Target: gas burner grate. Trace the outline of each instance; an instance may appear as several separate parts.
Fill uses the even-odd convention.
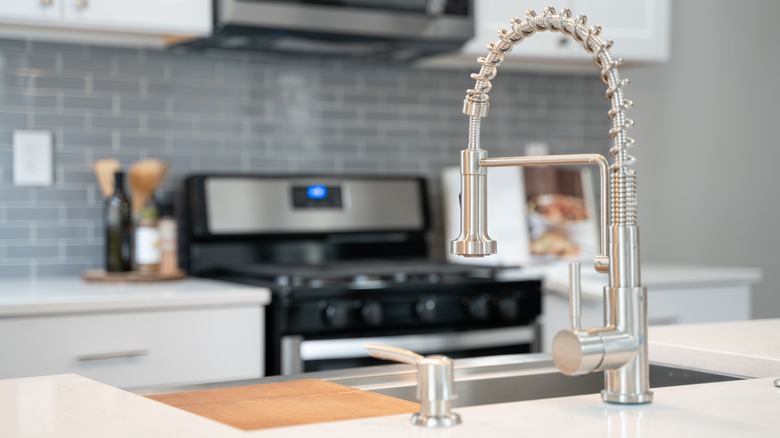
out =
[[[495,278],[498,268],[456,264],[427,260],[406,260],[402,261],[390,260],[342,261],[335,263],[309,265],[291,264],[249,264],[222,270],[241,276],[268,281],[280,286],[307,287],[317,288],[334,286],[355,289],[379,288],[391,284],[406,284],[437,283],[477,278],[486,279]]]

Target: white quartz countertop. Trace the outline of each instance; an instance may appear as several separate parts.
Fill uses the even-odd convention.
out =
[[[751,376],[768,375],[764,378],[728,382],[654,389],[655,401],[648,405],[625,406],[602,403],[598,395],[592,395],[462,408],[456,410],[463,418],[463,424],[447,430],[424,430],[408,424],[408,415],[402,415],[245,432],[212,421],[76,375],[48,376],[0,381],[0,434],[3,438],[30,437],[86,438],[93,437],[279,437],[392,437],[433,438],[542,436],[611,437],[775,437],[780,436],[774,418],[780,410],[780,388],[775,387],[774,380],[780,376],[780,351],[775,334],[780,332],[780,319],[659,327],[651,329],[650,361],[679,366],[695,365],[700,369]],[[741,363],[744,368],[734,369],[732,364],[739,358],[754,358]]]
[[[763,377],[780,377],[780,319],[764,319],[758,320],[649,327],[649,355],[653,363],[668,364],[685,368],[722,373],[738,376],[758,378]]]
[[[308,436],[323,438],[365,437],[380,438],[409,437],[413,438],[534,437],[666,437],[778,437],[778,430],[774,420],[780,409],[780,390],[774,386],[772,378],[657,389],[653,404],[634,406],[609,405],[601,402],[598,395],[592,395],[462,408],[457,410],[463,419],[463,424],[446,430],[424,430],[409,424],[409,415],[401,415],[245,432],[73,374],[0,381],[0,436],[6,438],[29,437],[84,438],[95,437],[213,437],[259,437],[296,438]]]
[[[76,277],[31,279],[27,280],[0,280],[0,316],[16,316],[92,312],[99,311],[202,306],[244,303],[269,304],[271,297],[270,291],[265,288],[249,286],[196,278],[187,278],[182,280],[151,283],[100,283],[86,282]]]

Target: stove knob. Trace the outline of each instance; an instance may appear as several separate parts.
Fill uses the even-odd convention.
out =
[[[505,297],[499,300],[498,306],[499,312],[502,319],[510,321],[513,321],[517,319],[520,313],[520,302],[518,299],[510,297]]]
[[[471,317],[476,320],[483,321],[490,319],[491,313],[490,308],[491,300],[489,295],[481,295],[473,300],[472,299],[468,306],[468,310]]]
[[[345,303],[339,303],[335,304],[330,304],[325,307],[323,311],[323,317],[324,321],[328,326],[339,329],[348,327],[349,323],[349,317],[350,311],[349,306]]]
[[[363,320],[367,325],[375,327],[381,326],[383,321],[383,310],[381,304],[377,302],[373,301],[369,301],[364,304],[361,309],[361,315]]]
[[[421,321],[429,323],[435,322],[437,316],[437,312],[436,308],[437,306],[436,299],[432,297],[423,298],[415,304],[415,313],[418,319]]]

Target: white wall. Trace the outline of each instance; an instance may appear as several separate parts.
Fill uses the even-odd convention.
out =
[[[737,2],[725,0],[672,0],[672,61],[660,66],[624,70],[622,75],[631,79],[625,95],[636,103],[629,116],[637,123],[631,134],[637,142],[634,152],[638,160],[640,222],[643,260],[761,268],[765,279],[755,287],[753,317],[780,317],[780,146],[780,41],[777,36],[777,19],[780,15],[780,2],[773,0],[753,0]],[[613,53],[620,55],[617,45]]]

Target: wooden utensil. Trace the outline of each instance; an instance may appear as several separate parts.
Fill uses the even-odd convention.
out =
[[[115,172],[120,170],[121,166],[118,160],[113,158],[108,158],[104,159],[100,159],[93,162],[93,169],[95,173],[104,198],[110,197],[114,190],[114,182]]]
[[[153,158],[148,158],[139,161],[133,164],[130,169],[129,178],[130,189],[132,194],[132,210],[135,215],[146,203],[150,198],[155,190],[164,180],[170,165],[163,161]]]

